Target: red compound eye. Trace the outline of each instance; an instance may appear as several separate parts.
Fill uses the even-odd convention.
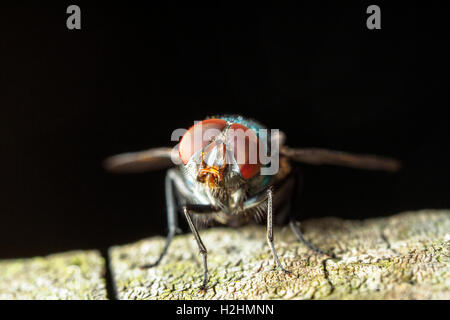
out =
[[[189,129],[184,135],[179,145],[179,154],[183,164],[187,164],[187,163],[193,155],[207,145],[210,141],[210,140],[214,135],[214,133],[220,133],[224,129],[226,125],[226,121],[222,119],[207,119],[193,125]]]
[[[229,129],[227,139],[227,144],[232,150],[236,161],[240,169],[241,175],[244,179],[250,179],[259,173],[261,165],[259,158],[259,154],[260,142],[254,131],[241,124],[233,123]],[[224,119],[207,119],[192,126],[184,135],[179,145],[179,153],[183,164],[187,164],[193,155],[209,144],[212,138],[220,133],[226,127],[227,123]]]
[[[259,157],[260,142],[254,131],[241,124],[235,123],[230,126],[229,135],[228,133],[229,140],[228,140],[233,149],[234,156],[239,166],[242,177],[247,180],[253,177],[259,173],[261,165]]]

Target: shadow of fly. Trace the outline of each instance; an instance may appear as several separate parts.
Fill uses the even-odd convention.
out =
[[[140,172],[168,168],[165,181],[168,233],[165,245],[158,259],[152,263],[141,267],[150,268],[156,266],[161,262],[168,250],[173,237],[179,232],[177,214],[182,211],[193,234],[203,258],[204,275],[201,290],[205,290],[208,281],[207,250],[198,232],[198,226],[220,224],[235,227],[255,220],[259,222],[265,219],[267,224],[267,241],[272,253],[276,266],[285,273],[290,273],[281,263],[275,250],[273,228],[274,212],[276,221],[284,221],[289,217],[289,224],[298,239],[316,253],[334,257],[334,254],[326,252],[314,246],[304,238],[298,224],[294,219],[293,198],[299,185],[299,176],[290,162],[302,162],[315,165],[336,165],[362,169],[396,171],[401,167],[397,160],[373,155],[362,155],[316,148],[292,148],[285,145],[285,136],[280,130],[269,130],[259,122],[236,115],[211,117],[196,123],[188,130],[183,131],[180,143],[174,148],[158,148],[137,152],[120,154],[106,159],[105,164],[106,169],[119,173]]]

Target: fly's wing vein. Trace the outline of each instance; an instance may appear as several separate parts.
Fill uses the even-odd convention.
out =
[[[174,166],[175,164],[172,160],[172,152],[174,158],[178,159],[178,153],[174,153],[172,148],[166,147],[156,148],[143,151],[125,153],[109,157],[103,163],[104,167],[109,171],[119,173],[136,173],[155,170],[168,168]]]
[[[286,146],[281,148],[280,153],[294,161],[302,162],[315,165],[336,165],[355,168],[373,170],[382,170],[394,172],[400,169],[401,165],[400,161],[391,158],[374,155],[362,154],[353,154],[345,152],[316,148],[291,148]]]

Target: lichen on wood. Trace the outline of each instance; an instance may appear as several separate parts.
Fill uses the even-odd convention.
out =
[[[23,259],[0,260],[0,300],[8,299],[25,300],[73,300],[96,299],[107,299],[106,284],[104,277],[105,267],[104,260],[98,251],[75,251],[50,255],[45,257],[39,257]]]
[[[275,244],[281,261],[293,274],[288,275],[275,268],[271,253],[266,243],[264,226],[248,226],[236,229],[218,228],[201,231],[201,236],[208,250],[208,260],[210,279],[206,293],[199,290],[202,279],[201,257],[192,234],[177,236],[173,241],[168,254],[159,266],[147,269],[140,268],[145,264],[155,261],[164,244],[164,238],[158,237],[143,240],[133,244],[113,247],[109,252],[117,297],[121,299],[450,299],[450,211],[440,210],[423,210],[418,212],[407,212],[384,218],[371,219],[362,221],[327,218],[306,221],[301,225],[306,238],[316,245],[337,255],[339,259],[334,259],[314,253],[297,241],[289,228],[275,229]]]

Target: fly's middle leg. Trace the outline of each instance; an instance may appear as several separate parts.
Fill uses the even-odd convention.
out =
[[[167,212],[168,236],[167,234],[165,245],[159,257],[155,262],[143,265],[141,268],[150,268],[158,265],[165,256],[172,241],[175,235],[180,232],[178,227],[177,214],[176,202],[174,194],[173,179],[173,173],[170,169],[166,174],[165,183],[166,206]]]
[[[336,257],[334,253],[330,253],[323,250],[317,247],[304,238],[304,237],[300,229],[297,225],[297,221],[291,220],[289,224],[292,230],[296,236],[298,240],[305,244],[308,248],[314,252],[319,254],[328,256],[334,259]]]
[[[295,220],[296,206],[295,196],[296,196],[302,186],[299,172],[294,172],[294,186],[292,194],[291,203],[290,220],[289,225],[299,241],[301,242],[314,252],[323,255],[333,258],[337,258],[334,253],[330,253],[323,250],[317,247],[304,238],[303,234],[298,225],[300,223]]]

